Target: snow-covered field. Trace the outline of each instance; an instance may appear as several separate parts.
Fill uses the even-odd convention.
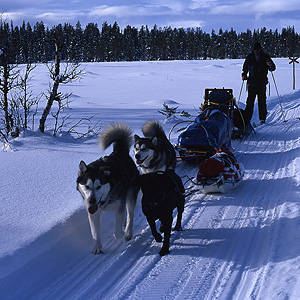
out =
[[[101,153],[96,138],[87,140],[74,140],[69,137],[52,137],[49,133],[42,135],[36,131],[29,132],[13,141],[11,148],[0,151],[1,166],[0,171],[0,300],[67,299],[152,299],[258,300],[300,300],[300,120],[300,95],[299,84],[300,72],[296,69],[296,91],[292,90],[292,69],[288,59],[274,59],[278,68],[274,73],[287,123],[283,122],[281,110],[271,73],[268,78],[271,83],[268,104],[269,113],[266,125],[257,128],[257,132],[241,141],[233,141],[236,157],[245,167],[244,180],[238,188],[225,195],[213,195],[193,194],[187,198],[183,220],[184,231],[172,233],[170,254],[161,258],[158,254],[161,245],[155,242],[142,212],[139,198],[135,212],[134,237],[129,243],[113,238],[113,217],[108,213],[103,215],[102,224],[104,255],[91,255],[92,243],[87,217],[80,195],[76,190],[76,179],[80,160],[90,162],[109,152]],[[136,134],[141,134],[141,126],[149,119],[160,120],[167,134],[176,121],[166,121],[164,116],[157,112],[164,102],[188,111],[195,116],[203,98],[205,88],[232,88],[238,101],[241,88],[241,71],[243,60],[210,60],[206,61],[191,61],[98,63],[84,64],[85,72],[80,81],[61,88],[73,94],[71,107],[68,111],[74,120],[95,115],[95,119],[100,120],[103,127],[114,121],[126,122]],[[36,68],[31,83],[35,92],[46,91],[49,83],[46,66],[41,65]],[[197,167],[180,164],[176,171],[181,175],[195,176]],[[240,107],[244,105],[247,94],[244,85],[240,100]],[[178,133],[172,131],[171,142],[176,143]],[[256,109],[252,121],[258,121]]]

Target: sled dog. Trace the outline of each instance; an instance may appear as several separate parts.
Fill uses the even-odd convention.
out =
[[[113,143],[113,150],[111,154],[103,157],[87,165],[83,160],[79,165],[79,171],[77,181],[77,189],[80,193],[87,209],[91,232],[94,243],[92,253],[96,254],[103,253],[101,240],[100,227],[100,216],[102,211],[110,211],[114,213],[115,221],[114,237],[119,238],[123,237],[127,240],[131,239],[133,232],[133,221],[137,195],[139,188],[139,173],[135,164],[129,154],[130,148],[133,142],[131,129],[123,124],[115,123],[106,129],[100,137],[99,141],[104,151]],[[125,223],[125,211],[127,211],[125,232],[122,230]]]
[[[168,169],[173,169],[176,164],[176,154],[174,148],[167,138],[163,129],[158,121],[150,120],[143,125],[142,130],[144,137],[140,137],[137,135],[134,136],[135,142],[134,151],[136,162],[139,166],[143,174],[156,172],[160,171],[164,172]]]
[[[143,174],[140,179],[141,189],[143,194],[142,199],[142,210],[149,224],[152,234],[157,242],[161,242],[162,238],[161,234],[157,232],[155,221],[160,220],[161,222],[160,231],[164,233],[163,245],[159,253],[162,257],[163,256],[169,253],[169,248],[173,217],[173,210],[177,207],[177,221],[174,230],[178,231],[182,230],[181,222],[184,209],[185,199],[184,192],[185,190],[181,179],[173,170],[169,169],[165,172],[160,172]]]
[[[161,222],[160,231],[164,233],[163,245],[159,253],[162,256],[169,253],[169,248],[173,217],[173,210],[177,207],[177,221],[174,230],[178,231],[182,230],[181,223],[185,203],[184,188],[181,178],[176,174],[174,170],[176,162],[176,156],[174,148],[167,138],[163,129],[157,121],[149,121],[141,128],[145,137],[134,136],[135,140],[134,151],[136,161],[143,173],[140,177],[140,184],[143,195],[142,200],[142,210],[150,226],[152,234],[157,242],[161,242],[162,238],[161,234],[157,232],[155,221],[160,220]]]

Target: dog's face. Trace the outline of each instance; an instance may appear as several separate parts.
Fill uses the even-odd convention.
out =
[[[139,166],[145,168],[149,168],[151,162],[154,156],[155,152],[155,148],[157,144],[157,139],[156,137],[152,139],[148,138],[142,138],[137,135],[134,136],[135,141],[134,148],[134,154],[136,162]]]
[[[104,205],[111,187],[109,181],[110,171],[106,169],[96,168],[92,168],[88,166],[81,160],[79,167],[79,171],[77,181],[77,189],[82,196],[85,205],[89,213],[92,214],[96,212],[99,206]]]

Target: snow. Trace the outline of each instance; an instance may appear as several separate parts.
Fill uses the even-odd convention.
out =
[[[80,195],[76,190],[76,180],[80,159],[88,163],[111,151],[102,152],[96,138],[75,140],[65,135],[53,137],[49,129],[44,135],[37,131],[29,131],[13,141],[10,148],[2,144],[0,178],[0,271],[0,299],[178,299],[293,300],[300,299],[300,189],[300,149],[300,89],[292,90],[292,68],[287,58],[274,59],[277,66],[274,75],[280,96],[280,102],[270,73],[270,95],[267,101],[269,113],[266,124],[256,128],[256,132],[245,139],[232,141],[236,157],[245,167],[244,181],[235,189],[226,194],[206,195],[195,193],[187,197],[183,219],[183,232],[172,232],[170,254],[161,258],[158,254],[161,244],[154,241],[145,218],[141,211],[140,194],[136,208],[133,239],[126,243],[113,237],[113,217],[110,213],[103,214],[101,226],[105,254],[91,255],[92,243],[87,217]],[[136,134],[141,134],[141,126],[149,119],[160,120],[167,134],[177,120],[166,121],[165,117],[157,112],[164,102],[188,111],[195,116],[202,102],[205,88],[232,88],[237,101],[243,107],[247,95],[244,85],[241,91],[241,68],[244,60],[208,60],[195,61],[95,63],[83,64],[84,74],[79,81],[61,87],[61,91],[73,92],[72,103],[67,113],[71,114],[73,120],[94,116],[95,121],[100,119],[102,128],[114,121],[126,122]],[[31,83],[35,94],[47,90],[50,83],[45,65],[39,65],[34,71],[35,75]],[[179,164],[176,170],[181,176],[195,176],[197,167]],[[176,144],[178,132],[171,131],[171,143]],[[252,121],[258,121],[257,103]],[[280,103],[288,121],[284,123]],[[296,80],[300,75],[296,65]]]

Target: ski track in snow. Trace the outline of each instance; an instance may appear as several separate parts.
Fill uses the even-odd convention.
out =
[[[32,299],[199,299],[260,299],[261,290],[269,288],[263,279],[272,271],[277,249],[275,236],[284,235],[289,226],[300,225],[292,219],[280,218],[290,204],[283,199],[285,195],[281,189],[285,186],[286,191],[293,192],[293,180],[284,177],[284,167],[292,163],[285,160],[285,151],[299,151],[299,132],[292,132],[296,120],[283,125],[276,119],[270,123],[259,128],[256,133],[242,141],[237,141],[236,153],[238,158],[245,166],[246,172],[243,183],[235,190],[225,195],[211,195],[193,194],[187,198],[183,221],[184,231],[172,234],[171,243],[171,254],[161,258],[158,254],[161,245],[154,241],[141,213],[136,215],[135,228],[142,228],[141,232],[135,234],[134,238],[125,246],[123,241],[111,239],[106,246],[106,254],[97,256],[89,255],[79,251],[67,265],[57,272],[57,278],[48,278],[38,275],[42,268],[41,263],[55,255],[61,256],[61,263],[68,253],[57,253],[56,249],[62,249],[71,239],[71,244],[68,251],[74,251],[73,235],[79,228],[74,228],[57,245],[53,245],[43,253],[29,261],[23,268],[37,270],[28,279],[28,287],[41,281],[40,289],[34,293]],[[83,209],[74,218],[85,225],[77,239],[90,233]],[[285,141],[274,141],[268,134],[274,133],[274,127],[277,127],[276,137],[280,131],[285,135]],[[196,173],[196,168],[186,168],[181,165],[177,170],[181,175],[188,170],[191,176]],[[263,187],[268,180],[282,181],[271,189]],[[266,152],[281,143],[278,155],[272,151]],[[292,299],[293,289],[287,298],[283,295],[277,299]],[[272,159],[261,159],[264,151],[266,156],[273,155]],[[17,280],[18,270],[12,277]],[[244,198],[253,200],[245,204]],[[292,146],[288,143],[289,139],[293,140]],[[297,277],[290,281],[300,281]],[[201,243],[197,244],[200,236]],[[119,247],[124,249],[120,252]]]
[[[172,232],[170,254],[161,258],[158,253],[162,245],[154,240],[138,203],[136,211],[133,239],[126,244],[123,240],[116,240],[110,234],[103,235],[105,254],[95,256],[89,253],[91,246],[90,232],[85,210],[81,208],[64,223],[56,226],[37,242],[33,242],[6,259],[5,264],[16,264],[15,271],[3,278],[0,284],[0,289],[11,290],[11,299],[22,299],[22,294],[31,295],[30,299],[109,299],[113,300],[164,299],[247,300],[285,299],[294,300],[299,299],[300,291],[300,276],[295,277],[296,271],[287,276],[289,269],[295,269],[299,263],[299,247],[290,250],[284,259],[280,254],[285,244],[297,244],[298,236],[292,236],[289,229],[299,227],[299,217],[292,214],[300,207],[298,202],[291,200],[297,198],[300,183],[299,170],[300,127],[297,118],[300,114],[300,91],[283,99],[288,122],[283,123],[278,102],[270,105],[268,123],[256,128],[256,132],[243,140],[232,141],[236,157],[245,167],[245,175],[241,185],[226,195],[205,195],[195,193],[187,197],[183,221],[183,232]],[[180,175],[188,174],[192,177],[196,175],[197,167],[181,165],[176,169]],[[28,274],[26,284],[18,288],[18,284],[23,274]],[[45,240],[43,250],[35,249],[35,244],[42,245]],[[14,261],[18,255],[24,255],[24,260]],[[58,240],[50,239],[58,234],[62,237]],[[281,276],[285,276],[286,280],[283,287]],[[290,263],[281,264],[280,258]],[[277,287],[276,282],[282,282]]]

